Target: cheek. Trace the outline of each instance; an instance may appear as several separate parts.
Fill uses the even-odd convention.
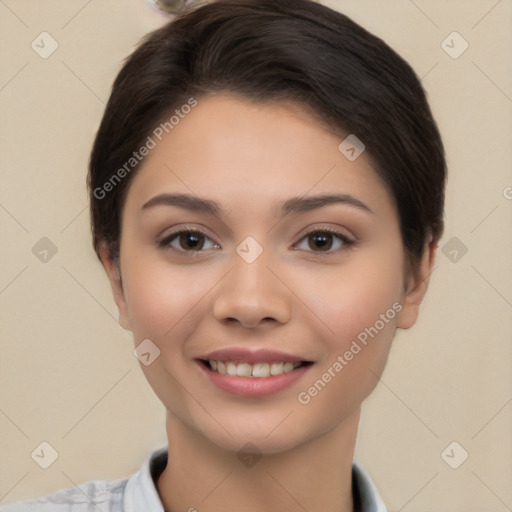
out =
[[[316,411],[320,415],[328,408],[336,415],[344,415],[349,410],[355,409],[373,390],[385,366],[395,331],[398,314],[401,309],[402,291],[402,256],[400,252],[393,250],[378,252],[378,259],[373,255],[363,255],[338,273],[337,277],[329,276],[331,285],[324,287],[327,291],[317,303],[319,313],[332,332],[325,339],[328,346],[324,357],[299,397],[299,403],[306,405],[310,412]]]
[[[396,328],[396,320],[401,307],[399,293],[392,293],[393,287],[385,288],[386,278],[380,283],[370,279],[365,286],[360,279],[352,290],[349,285],[350,281],[345,282],[344,290],[332,291],[329,297],[333,300],[324,306],[324,320],[335,333],[323,338],[325,351],[318,365],[311,374],[297,398],[300,404],[307,405],[307,411],[325,419],[329,423],[354,411],[375,387],[385,367]],[[376,292],[375,285],[383,284],[382,291]],[[330,411],[329,416],[325,416],[325,411]]]
[[[377,327],[386,333],[395,325],[399,303],[402,299],[402,288],[403,280],[401,253],[380,251],[377,258],[373,253],[359,254],[337,269],[334,267],[326,268],[320,273],[295,280],[301,286],[298,295],[305,298],[304,302],[322,323],[327,339],[331,339],[338,349],[342,349],[361,333],[378,323]],[[384,327],[381,319],[384,315]]]
[[[138,248],[137,253],[126,250],[125,273],[125,294],[132,326],[134,337],[153,337],[158,340],[170,338],[185,327],[200,310],[204,302],[204,297],[209,288],[204,284],[209,282],[208,278],[203,269],[193,265],[173,267],[162,258],[153,256],[150,250],[145,251]],[[135,253],[138,257],[131,257]]]

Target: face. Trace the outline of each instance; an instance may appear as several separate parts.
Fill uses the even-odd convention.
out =
[[[121,325],[132,331],[136,347],[145,340],[150,354],[160,354],[148,365],[140,363],[146,377],[172,418],[184,427],[224,448],[236,450],[250,441],[266,454],[293,448],[341,427],[358,413],[362,400],[372,391],[385,365],[395,329],[414,325],[432,261],[424,258],[418,280],[404,281],[404,254],[397,213],[391,197],[370,166],[365,154],[350,162],[338,148],[342,140],[297,106],[258,104],[226,94],[198,99],[198,105],[150,152],[132,180],[123,209],[119,270],[102,254],[120,312]]]

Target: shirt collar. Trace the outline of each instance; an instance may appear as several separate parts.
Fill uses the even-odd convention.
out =
[[[126,486],[124,500],[124,512],[137,512],[144,510],[155,512],[165,512],[156,487],[156,480],[167,464],[168,446],[164,445],[152,452],[141,469],[129,478]],[[388,512],[374,484],[362,468],[354,461],[353,466],[353,478],[354,492],[359,496],[360,509],[355,512]]]
[[[152,452],[139,471],[130,476],[125,489],[124,502],[124,512],[139,512],[143,510],[154,512],[165,512],[153,478],[157,472],[161,473],[167,462],[168,447],[167,445],[159,448]]]

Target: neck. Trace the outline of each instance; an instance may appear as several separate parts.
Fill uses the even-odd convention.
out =
[[[352,485],[352,464],[360,410],[334,429],[310,441],[285,452],[249,456],[241,460],[236,452],[224,450],[197,432],[189,429],[175,417],[168,413],[166,422],[169,447],[168,465],[158,479],[157,486],[164,508],[169,512],[183,511],[220,512],[235,508],[244,512],[303,512],[307,510],[322,510],[331,512],[353,512]]]

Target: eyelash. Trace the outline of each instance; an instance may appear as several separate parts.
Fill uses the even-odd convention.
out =
[[[305,234],[299,241],[299,243],[311,236],[316,235],[328,234],[338,238],[342,243],[341,248],[335,249],[331,249],[324,251],[305,251],[321,255],[330,255],[342,250],[347,250],[356,243],[345,235],[335,230],[327,228],[317,228]],[[163,249],[170,249],[188,256],[189,257],[195,257],[206,250],[191,250],[177,249],[171,246],[171,243],[182,234],[192,234],[199,235],[211,240],[206,234],[199,230],[191,228],[189,229],[183,229],[170,234],[158,242],[158,246]],[[214,242],[215,245],[219,245]]]

